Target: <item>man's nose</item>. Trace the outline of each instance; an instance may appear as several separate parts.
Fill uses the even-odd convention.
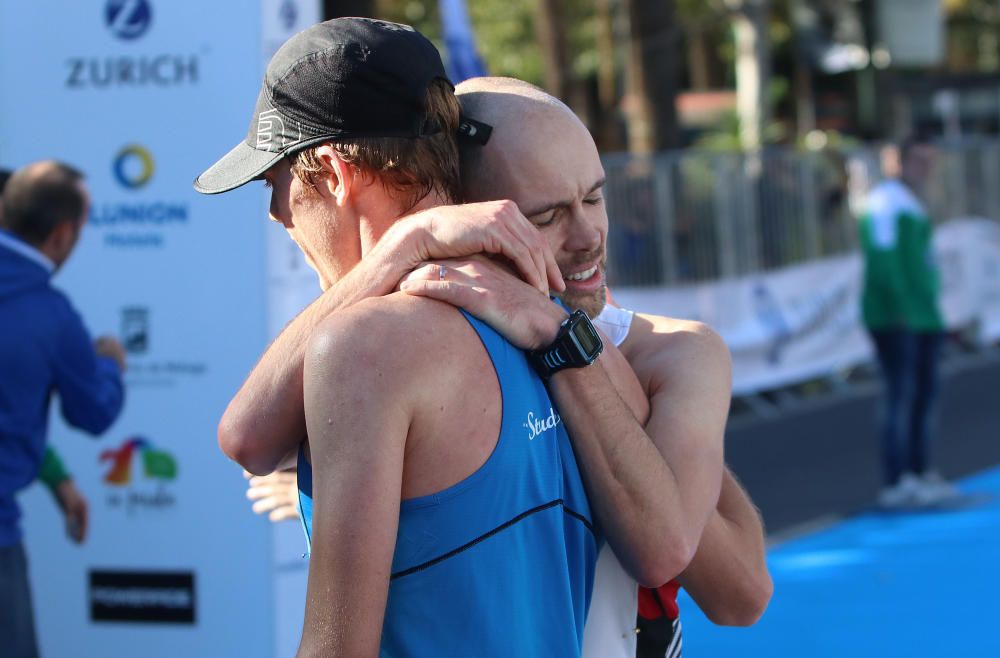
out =
[[[269,209],[269,216],[271,220],[281,224],[287,226],[285,213],[282,211],[281,204],[277,202],[274,194],[272,194]]]
[[[570,224],[570,229],[566,244],[566,248],[571,251],[592,251],[600,247],[602,240],[602,235],[598,226],[580,207],[573,211],[573,220]]]

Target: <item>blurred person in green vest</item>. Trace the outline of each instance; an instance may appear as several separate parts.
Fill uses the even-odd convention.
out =
[[[934,505],[955,496],[957,491],[932,469],[929,455],[932,412],[938,391],[938,364],[945,327],[939,305],[939,277],[933,251],[933,223],[921,198],[934,166],[936,151],[928,144],[908,138],[898,146],[887,147],[882,154],[885,177],[868,194],[865,212],[860,221],[860,243],[865,263],[861,306],[863,322],[873,341],[886,390],[880,429],[883,483],[878,499],[880,506],[891,509]]]

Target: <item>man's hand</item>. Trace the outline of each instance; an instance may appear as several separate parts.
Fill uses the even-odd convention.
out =
[[[297,520],[299,516],[297,502],[297,473],[293,470],[277,471],[267,476],[255,476],[248,472],[244,471],[244,477],[249,480],[246,497],[253,502],[252,508],[256,514],[268,514],[269,521],[276,522],[287,520]]]
[[[429,297],[462,308],[492,327],[518,348],[527,350],[538,349],[552,343],[567,312],[538,290],[517,278],[502,264],[483,256],[464,259],[439,260],[417,269],[401,281],[400,290],[408,294]]]
[[[112,336],[105,335],[96,339],[94,344],[95,350],[98,355],[112,358],[117,362],[121,371],[125,373],[126,367],[126,353],[123,346],[118,339]]]
[[[429,209],[397,221],[363,260],[295,318],[270,346],[228,406],[218,427],[219,444],[224,453],[252,472],[264,474],[273,471],[282,458],[297,447],[305,433],[302,386],[304,348],[316,327],[326,318],[367,298],[386,295],[393,291],[404,276],[425,261],[467,256],[484,252],[509,260],[529,284],[541,292],[564,290],[564,284],[547,242],[511,201],[501,201]]]
[[[55,490],[56,497],[65,517],[67,535],[75,542],[79,544],[85,540],[88,526],[88,507],[86,501],[71,479],[67,479],[58,484]]]
[[[565,287],[561,274],[546,240],[534,225],[527,220],[512,201],[502,200],[451,206],[441,206],[417,213],[397,223],[390,231],[411,232],[415,251],[409,254],[411,269],[422,263],[438,259],[461,258],[480,253],[504,257],[511,262],[526,282],[546,295],[552,290],[560,293]]]

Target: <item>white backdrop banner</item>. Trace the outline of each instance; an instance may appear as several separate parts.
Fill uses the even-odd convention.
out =
[[[612,291],[618,304],[642,312],[703,321],[713,327],[728,344],[733,357],[734,393],[743,394],[775,388],[834,373],[873,358],[871,346],[860,322],[861,259],[854,254],[812,262],[735,280],[724,280],[677,288],[623,288]],[[935,235],[935,250],[941,274],[941,304],[948,328],[958,329],[977,326],[981,340],[1000,340],[1000,223],[981,219],[952,220],[939,227]]]
[[[70,295],[92,333],[119,335],[129,352],[125,411],[107,434],[95,441],[53,420],[50,436],[90,504],[91,532],[84,546],[72,546],[64,536],[60,516],[45,492],[36,485],[21,497],[41,652],[49,657],[293,656],[301,622],[303,566],[289,580],[275,556],[289,554],[276,530],[250,512],[240,471],[216,447],[216,426],[225,405],[263,349],[269,334],[268,224],[260,186],[251,186],[216,198],[194,193],[191,180],[244,136],[261,82],[262,54],[318,18],[318,1],[266,0],[254,5],[240,0],[91,0],[80,2],[0,2],[0,162],[12,168],[42,158],[59,158],[85,171],[92,196],[92,213],[76,252],[55,282]]]
[[[858,321],[858,300],[860,281],[860,260],[855,256],[846,256],[811,263],[751,277],[666,289],[615,289],[614,299],[623,306],[637,311],[701,321],[713,327],[725,340],[732,354],[734,376],[733,393],[745,394],[815,377],[864,361],[870,356],[870,347]]]
[[[859,254],[849,254],[737,279],[713,281],[695,285],[670,288],[617,288],[612,292],[617,303],[636,311],[702,321],[717,330],[729,346],[733,361],[733,392],[739,395],[776,388],[828,375],[873,359],[872,347],[860,321],[862,266]],[[1000,341],[1000,222],[974,218],[947,221],[935,232],[935,253],[941,276],[941,308],[950,330],[977,327],[980,341]],[[276,248],[274,253],[283,259],[287,271],[280,277],[272,277],[272,291],[284,299],[273,305],[272,324],[276,329],[319,292],[314,275],[298,261],[299,253]]]
[[[937,231],[936,242],[938,256],[942,259],[943,304],[949,328],[974,327],[979,339],[983,343],[1000,342],[1000,222],[974,218],[952,220]]]

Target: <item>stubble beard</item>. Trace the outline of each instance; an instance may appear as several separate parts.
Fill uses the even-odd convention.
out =
[[[603,310],[607,302],[607,285],[605,275],[604,265],[602,263],[601,268],[602,282],[599,288],[595,291],[591,293],[578,294],[566,291],[559,295],[560,300],[572,311],[582,309],[592,319],[597,317]]]

